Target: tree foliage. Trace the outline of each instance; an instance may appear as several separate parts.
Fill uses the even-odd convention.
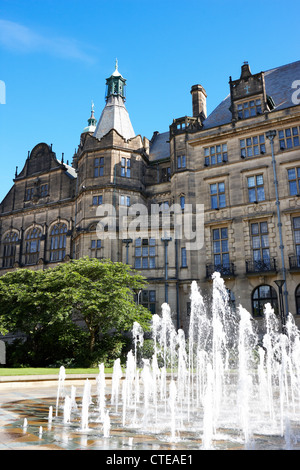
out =
[[[109,338],[115,338],[110,342],[116,350],[124,332],[131,330],[134,322],[138,321],[145,330],[149,327],[151,315],[149,311],[134,302],[134,292],[145,287],[145,279],[127,265],[106,260],[83,258],[45,270],[19,269],[0,277],[0,330],[2,334],[20,331],[27,336],[28,360],[32,361],[31,355],[35,356],[35,361],[59,361],[58,356],[73,355],[87,358],[91,361],[97,351],[103,350],[103,344],[107,345],[106,355],[109,354]]]

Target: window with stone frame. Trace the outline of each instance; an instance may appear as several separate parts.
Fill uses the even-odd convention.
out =
[[[247,178],[248,194],[249,202],[251,203],[256,202],[260,202],[265,200],[265,196],[264,185],[263,175],[254,175],[256,176],[251,176]]]
[[[181,156],[177,156],[177,169],[185,169],[186,167],[186,156],[184,155],[179,155]]]
[[[300,127],[296,126],[295,127],[289,128],[283,130],[279,130],[278,132],[279,144],[280,150],[285,150],[294,148],[300,146],[300,142],[299,138],[300,134]]]
[[[252,99],[254,100],[246,101],[237,104],[237,109],[238,119],[243,119],[253,117],[257,115],[262,114],[261,99]]]
[[[49,187],[48,189],[48,184],[46,183],[47,184],[42,184],[40,188],[40,196],[42,197],[46,197],[49,193],[48,194]]]
[[[161,167],[160,178],[160,182],[167,182],[171,180],[171,168],[169,167],[163,167],[162,169]]]
[[[102,240],[98,239],[92,239],[91,241],[91,245],[90,250],[91,258],[95,258],[99,259],[103,258],[103,247]]]
[[[268,225],[267,221],[251,223],[250,228],[251,241],[253,260],[256,270],[264,270],[263,267],[268,268],[270,263],[270,253],[269,238]]]
[[[288,169],[288,174],[289,192],[290,196],[300,195],[300,167],[296,167],[294,168]]]
[[[139,238],[135,240],[135,269],[151,269],[156,267],[156,242],[154,238],[146,239]]]
[[[8,268],[13,267],[16,260],[15,258],[16,256],[16,248],[19,241],[19,240],[18,236],[16,232],[10,232],[4,237],[3,244],[3,266],[4,268]]]
[[[67,228],[66,224],[62,223],[57,223],[52,227],[50,234],[50,262],[62,261],[66,254],[66,244]]]
[[[102,205],[103,201],[103,196],[101,195],[97,195],[93,196],[92,200],[92,204],[93,206],[97,206]]]
[[[141,295],[140,293],[141,298],[141,302],[142,306],[146,308],[154,315],[156,312],[156,291],[154,290],[142,290]]]
[[[28,188],[26,189],[25,198],[26,201],[30,201],[33,198],[34,194],[34,188],[32,187],[30,188]]]
[[[211,205],[211,209],[217,209],[226,207],[225,185],[225,183],[223,182],[219,182],[217,183],[210,184],[210,193]]]
[[[215,269],[219,270],[225,269],[229,269],[230,265],[229,258],[229,254],[228,231],[228,227],[223,227],[221,228],[217,228],[212,230],[213,240],[213,255],[214,265]]]
[[[224,143],[215,146],[207,147],[204,148],[205,166],[209,166],[227,162],[228,161],[227,144],[228,143]]]
[[[243,139],[240,140],[241,157],[249,157],[262,155],[266,153],[265,141],[265,137],[262,133],[261,135],[250,137]]]
[[[120,202],[119,202],[121,206],[125,206],[130,207],[130,200],[131,202],[130,196],[125,195],[121,195],[120,198]]]
[[[186,247],[182,247],[181,250],[181,268],[186,268],[187,266],[187,256]]]
[[[34,227],[28,231],[25,237],[25,264],[28,265],[36,264],[38,262],[40,249],[40,242],[42,234],[42,233],[41,229],[37,227]]]
[[[276,292],[275,288],[269,285],[261,285],[254,289],[252,296],[252,312],[254,317],[264,316],[264,309],[266,304],[270,303],[276,314],[278,311],[278,301]]]
[[[122,157],[121,162],[121,176],[124,177],[130,178],[131,176],[131,159],[129,158]]]
[[[300,217],[293,217],[293,226],[292,224],[293,229],[293,233],[294,243],[296,258],[296,266],[299,267],[300,267]]]
[[[104,157],[98,157],[94,159],[94,177],[99,177],[104,176]]]

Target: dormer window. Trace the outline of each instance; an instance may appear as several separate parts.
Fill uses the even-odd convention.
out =
[[[247,101],[237,104],[238,118],[238,119],[242,119],[246,118],[253,117],[262,113],[261,100],[262,99],[254,99],[256,100]]]
[[[31,188],[27,188],[25,197],[26,201],[30,201],[33,197],[34,193],[34,189],[33,187]]]
[[[44,197],[48,195],[48,184],[43,184],[42,186],[41,184],[40,193],[41,197]]]

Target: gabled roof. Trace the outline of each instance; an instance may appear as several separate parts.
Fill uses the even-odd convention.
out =
[[[150,143],[150,161],[154,161],[164,159],[169,157],[170,155],[169,140],[169,132],[166,132],[162,133],[155,133]]]
[[[274,111],[291,107],[296,105],[292,100],[292,96],[295,91],[292,87],[293,82],[300,79],[300,61],[299,61],[269,70],[264,73],[266,94],[271,97],[275,103],[275,107]],[[231,121],[232,116],[229,109],[231,104],[230,95],[228,95],[212,112],[203,123],[203,130],[232,122]]]
[[[266,94],[272,98],[275,104],[274,111],[280,110],[298,105],[292,101],[292,97],[295,90],[292,86],[293,82],[300,79],[300,60],[292,63],[269,70],[264,73]],[[227,124],[231,122],[232,116],[229,109],[231,104],[230,93],[212,112],[205,120],[203,123],[203,130]],[[169,131],[167,132],[154,134],[150,146],[150,161],[154,161],[166,158],[170,156],[169,143]]]

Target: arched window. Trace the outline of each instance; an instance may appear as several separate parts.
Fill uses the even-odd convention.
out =
[[[300,284],[299,284],[296,289],[295,293],[296,307],[296,314],[300,315]]]
[[[36,264],[39,258],[40,244],[40,239],[42,235],[41,229],[36,227],[30,229],[27,234],[25,238],[25,264],[28,265],[32,264]]]
[[[3,255],[3,267],[8,268],[13,266],[15,262],[16,248],[18,241],[18,237],[17,233],[13,232],[10,232],[10,233],[6,235],[3,241],[4,248]]]
[[[62,261],[66,254],[66,238],[67,228],[66,224],[60,223],[56,223],[53,227],[50,233],[50,262],[58,261]]]
[[[264,308],[265,304],[270,303],[276,314],[278,311],[278,303],[276,291],[272,286],[266,285],[262,285],[253,290],[252,297],[252,306],[253,316],[257,317],[258,316],[262,316],[264,312]]]

